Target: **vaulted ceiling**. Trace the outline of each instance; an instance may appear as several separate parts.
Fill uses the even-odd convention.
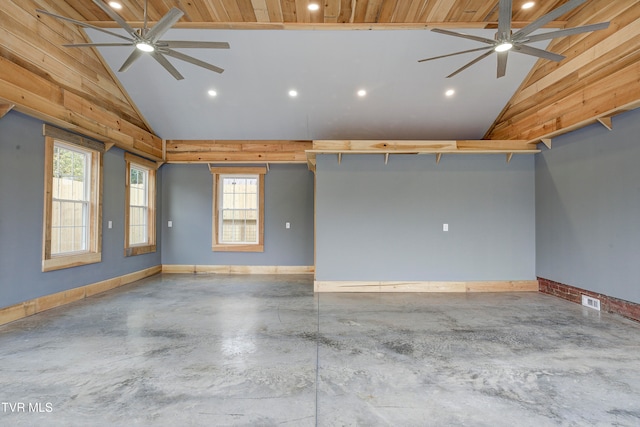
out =
[[[234,141],[257,151],[285,151],[298,140],[325,139],[460,139],[515,140],[534,143],[599,120],[606,124],[612,115],[640,106],[640,2],[633,0],[590,0],[549,24],[543,31],[611,21],[609,29],[552,40],[546,48],[568,58],[558,63],[511,54],[506,78],[495,79],[495,59],[487,59],[450,80],[444,77],[474,56],[417,64],[420,58],[478,47],[472,42],[458,40],[427,31],[432,28],[445,28],[493,37],[498,19],[498,0],[322,0],[316,13],[306,9],[311,0],[148,0],[148,14],[151,25],[174,6],[186,13],[169,34],[176,39],[230,41],[231,48],[202,58],[227,70],[220,75],[188,65],[179,86],[157,63],[143,61],[122,75],[116,71],[128,53],[126,49],[72,49],[61,47],[65,43],[107,39],[100,33],[36,13],[36,8],[118,31],[111,18],[89,0],[11,0],[0,2],[0,110],[15,109],[157,160],[167,159],[167,153],[208,150],[215,143],[225,146]],[[513,27],[521,27],[567,2],[563,0],[537,0],[534,9],[521,10],[522,0],[514,0]],[[120,0],[124,8],[118,13],[134,27],[142,26],[144,0]],[[458,92],[453,100],[444,99],[441,92],[453,85]],[[213,87],[220,93],[214,101],[198,95]],[[293,105],[284,91],[294,87],[301,92]],[[353,96],[360,87],[368,89],[366,100]],[[279,147],[255,144],[262,140],[278,140]],[[197,115],[209,108],[207,117]]]

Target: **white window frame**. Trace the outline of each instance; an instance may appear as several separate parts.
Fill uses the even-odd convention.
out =
[[[142,254],[155,252],[157,248],[156,243],[156,172],[158,166],[155,162],[133,155],[129,153],[125,153],[126,170],[125,187],[125,247],[124,252],[125,256],[133,256]],[[146,242],[135,244],[130,244],[130,210],[131,206],[130,202],[131,198],[130,177],[132,168],[145,171],[147,179],[146,182]]]
[[[102,159],[105,145],[51,126],[44,125],[45,147],[44,200],[42,271],[50,271],[101,262],[101,225],[102,175]],[[86,195],[83,204],[83,213],[86,217],[83,222],[86,228],[84,249],[70,252],[52,253],[53,195],[54,165],[54,150],[56,146],[87,156],[85,164],[85,187]]]
[[[213,167],[209,169],[213,175],[213,217],[212,226],[213,230],[212,243],[212,251],[235,252],[264,252],[264,177],[267,171],[265,167]],[[222,220],[222,199],[223,195],[222,184],[224,178],[255,178],[258,180],[257,209],[258,213],[257,222],[257,241],[254,243],[249,242],[237,243],[232,243],[222,242],[220,238],[221,234]]]

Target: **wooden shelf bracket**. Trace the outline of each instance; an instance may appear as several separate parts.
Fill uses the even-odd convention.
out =
[[[6,104],[2,103],[4,104],[0,104],[0,119],[2,118],[10,111],[14,108],[15,104],[11,104],[11,103]]]
[[[601,117],[596,119],[597,121],[610,131],[612,131],[613,130],[612,119],[611,117]]]

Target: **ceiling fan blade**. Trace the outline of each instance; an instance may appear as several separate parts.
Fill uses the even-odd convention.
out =
[[[477,41],[493,45],[495,45],[497,41],[482,37],[465,34],[437,28],[433,28],[431,31],[451,36],[463,38]]]
[[[166,69],[176,80],[180,80],[185,79],[172,64],[165,58],[163,54],[156,52],[158,51],[154,51],[149,54]]]
[[[182,17],[184,13],[179,9],[174,7],[157,22],[148,32],[145,36],[146,39],[151,42],[154,43],[159,40],[162,35],[168,30]]]
[[[162,40],[157,43],[158,47],[179,48],[202,48],[225,49],[229,49],[230,47],[229,43],[225,42],[218,42],[196,41],[170,41]]]
[[[521,44],[518,44],[513,47],[512,51],[525,54],[534,56],[552,61],[559,62],[566,58],[565,56],[554,53],[544,50]]]
[[[497,37],[500,41],[509,39],[511,32],[512,10],[512,0],[500,0],[499,7],[498,30],[498,37]]]
[[[468,63],[451,74],[446,77],[450,78],[454,76],[487,57],[493,53],[494,53],[494,50],[490,50],[477,58]]]
[[[484,47],[473,49],[458,52],[439,56],[423,59],[417,61],[419,62],[424,62],[443,58],[457,55],[462,54],[473,52],[490,49],[494,49],[492,48],[494,47],[490,46],[488,47]]]
[[[518,40],[538,29],[562,15],[584,3],[587,0],[571,0],[534,21],[520,30],[513,34],[512,39],[514,40]]]
[[[505,76],[508,56],[508,51],[503,51],[505,52],[497,52],[497,78],[501,78],[501,77]]]
[[[133,42],[130,38],[121,35],[99,27],[80,21],[62,16],[40,9],[36,9],[36,12],[48,15],[61,20],[73,23],[80,26],[93,29],[119,38]]]
[[[142,51],[136,48],[135,48],[126,60],[118,71],[120,72],[124,72],[128,70],[129,68],[143,53]]]
[[[137,39],[137,32],[123,19],[111,8],[99,0],[93,0],[93,3],[97,5],[101,9],[112,19],[118,23],[121,27],[135,39]]]
[[[561,37],[587,32],[596,31],[608,28],[610,23],[608,22],[604,22],[602,23],[594,24],[561,30],[553,31],[528,37],[522,43],[529,43]]]
[[[126,46],[131,46],[134,44],[131,42],[129,43],[84,43],[68,44],[64,44],[61,46],[68,47],[105,47]]]
[[[207,63],[198,59],[174,50],[166,49],[167,50],[162,52],[167,55],[175,58],[192,64],[221,74],[224,70],[218,67]]]

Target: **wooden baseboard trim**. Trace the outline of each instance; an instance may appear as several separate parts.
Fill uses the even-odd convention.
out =
[[[202,274],[313,274],[315,270],[314,266],[253,266],[231,265],[162,265],[162,273]]]
[[[0,308],[0,325],[1,325],[57,307],[92,296],[136,281],[153,275],[161,272],[162,267],[159,265],[142,270],[91,284],[53,294],[43,296],[4,308]]]
[[[518,281],[314,281],[314,292],[444,292],[451,293],[455,292],[459,293],[472,292],[538,292],[538,284],[537,280],[520,280]]]

